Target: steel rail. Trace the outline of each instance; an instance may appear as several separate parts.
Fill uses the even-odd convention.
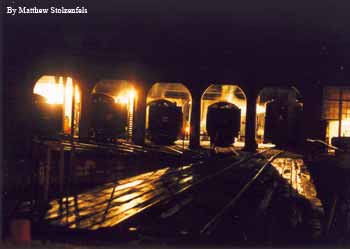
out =
[[[201,229],[200,234],[210,234],[212,231],[214,229],[221,219],[227,212],[230,209],[236,204],[241,197],[243,195],[262,173],[269,164],[277,157],[285,151],[280,151],[275,154],[269,158],[267,160],[255,175],[251,178],[248,181],[234,197],[229,201],[227,205],[226,205],[213,217],[207,222],[205,226]],[[253,159],[252,157],[250,160]]]

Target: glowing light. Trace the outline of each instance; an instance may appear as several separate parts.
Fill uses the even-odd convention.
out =
[[[337,120],[331,120],[333,121],[329,121],[327,129],[328,129],[327,131],[329,140],[328,143],[331,143],[331,139],[334,137],[338,137],[339,135],[339,121]],[[341,125],[341,132],[340,136],[350,136],[350,120],[346,119],[347,120],[342,120]]]
[[[256,110],[257,114],[261,114],[266,113],[266,106],[258,105],[257,104],[257,109]]]
[[[136,90],[132,89],[128,89],[128,90],[122,92],[118,95],[115,98],[114,96],[115,103],[126,104],[133,102],[136,96],[137,95]]]
[[[129,100],[127,97],[123,96],[117,96],[119,97],[114,97],[115,103],[126,104],[130,101]]]
[[[72,107],[73,89],[73,85],[72,78],[68,77],[67,80],[65,89],[64,108],[64,129],[65,133],[70,133],[71,129],[71,125]],[[64,78],[60,77],[60,81],[63,81],[63,79]]]
[[[132,89],[128,91],[127,94],[128,98],[130,99],[134,99],[136,96],[136,91],[133,89]]]
[[[78,85],[74,84],[72,77],[67,77],[64,83],[64,77],[58,77],[58,83],[57,81],[57,77],[53,76],[42,76],[34,86],[33,93],[43,96],[48,104],[59,104],[63,105],[63,113],[64,117],[63,122],[63,128],[64,132],[69,134],[71,131],[71,120],[74,118],[74,122],[77,128],[78,126],[78,114],[80,111],[81,94]],[[72,113],[73,95],[75,95],[75,100],[76,106],[76,116],[72,117]]]
[[[185,128],[185,133],[187,136],[190,132],[190,128],[191,127],[187,126]]]
[[[81,98],[79,89],[78,85],[75,85],[75,99],[76,103],[80,103],[81,102]]]
[[[52,104],[63,104],[63,98],[64,94],[63,89],[63,82],[60,81],[58,84],[55,82],[55,77],[53,76],[42,76],[36,84],[33,92],[46,98],[47,103]]]

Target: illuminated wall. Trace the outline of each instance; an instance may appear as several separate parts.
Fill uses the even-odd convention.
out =
[[[155,83],[149,91],[147,97],[147,104],[154,100],[163,99],[167,100],[174,103],[178,106],[182,108],[183,118],[183,122],[182,129],[185,139],[189,139],[190,127],[190,117],[192,102],[191,94],[187,87],[181,83]],[[147,106],[146,115],[146,128],[147,130],[149,121],[148,118],[149,117],[148,112],[148,108]]]
[[[36,83],[32,92],[45,98],[48,105],[57,105],[61,106],[62,114],[62,121],[63,119],[62,127],[63,133],[69,135],[72,131],[71,132],[72,124],[74,128],[73,133],[74,137],[78,137],[79,131],[79,122],[81,114],[81,92],[79,88],[78,84],[75,83],[71,77],[53,76],[42,76]]]
[[[207,110],[210,105],[220,101],[225,101],[234,104],[241,109],[241,123],[239,136],[237,141],[244,142],[245,134],[246,109],[246,97],[244,93],[240,87],[236,85],[225,85],[213,84],[207,88],[207,90],[203,94],[201,102],[201,110],[200,127],[201,141],[209,141],[209,138],[207,134],[206,125]]]
[[[350,136],[350,87],[337,87],[331,86],[329,87],[325,87],[323,93],[323,112],[322,117],[326,122],[326,142],[331,143],[332,137],[345,136]]]

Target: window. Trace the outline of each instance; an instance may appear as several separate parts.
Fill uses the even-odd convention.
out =
[[[325,87],[324,89],[323,108],[323,112],[322,116],[324,120],[326,120],[327,124],[326,133],[326,142],[331,143],[331,139],[334,137],[343,136],[350,136],[350,87],[337,87],[331,86],[333,87]]]

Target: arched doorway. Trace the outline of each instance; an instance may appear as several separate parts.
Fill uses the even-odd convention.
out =
[[[137,92],[134,83],[124,80],[101,80],[96,84],[91,93],[91,98],[92,102],[90,136],[94,140],[104,142],[114,142],[118,139],[127,140],[131,141],[133,135],[134,125],[135,100],[137,96]]]
[[[244,147],[245,133],[246,107],[246,97],[242,89],[237,85],[231,85],[211,84],[206,90],[203,94],[201,100],[201,109],[200,128],[200,132],[201,138],[200,140],[201,146],[207,147],[210,143],[210,138],[207,129],[207,120],[208,108],[214,104],[219,102],[223,104],[219,104],[225,108],[229,108],[233,105],[240,110],[239,131],[237,137],[235,138],[234,145],[236,147]],[[224,103],[229,103],[225,105],[223,105]]]
[[[71,77],[55,76],[42,76],[36,83],[33,90],[33,105],[34,103],[33,119],[34,135],[49,137],[55,137],[59,135],[70,136],[77,138],[79,133],[79,122],[81,114],[81,92],[79,86]]]
[[[147,95],[146,123],[147,139],[155,143],[159,143],[170,144],[174,143],[188,146],[190,131],[190,118],[192,102],[191,93],[185,85],[181,83],[176,83],[158,82],[152,86]]]

